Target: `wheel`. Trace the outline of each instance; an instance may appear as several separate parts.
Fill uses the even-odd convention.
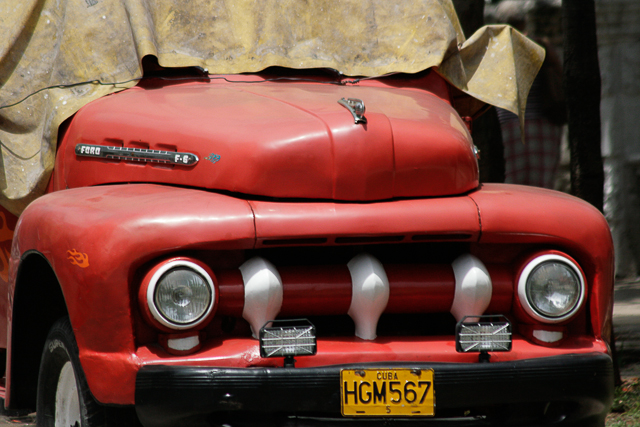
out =
[[[37,427],[79,427],[140,426],[133,407],[119,408],[103,406],[96,402],[90,391],[78,357],[78,349],[69,319],[65,317],[58,320],[52,327],[46,340],[41,360],[38,381],[36,408]]]
[[[46,340],[41,360],[38,381],[36,409],[37,426],[42,427],[91,427],[104,426],[104,415],[101,406],[97,404],[90,393],[78,356],[78,349],[69,319],[65,317],[58,320],[52,327]]]

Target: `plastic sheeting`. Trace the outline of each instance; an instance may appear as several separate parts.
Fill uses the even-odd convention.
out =
[[[17,214],[33,199],[44,193],[54,164],[57,131],[60,124],[88,102],[135,85],[142,75],[141,60],[145,55],[154,55],[162,67],[200,66],[212,74],[256,72],[270,66],[301,68],[329,67],[351,76],[378,76],[395,72],[414,73],[433,67],[458,88],[480,100],[523,115],[527,93],[544,57],[544,50],[509,27],[497,26],[484,27],[466,41],[450,0],[188,0],[5,0],[0,3],[0,141],[1,147],[0,204]]]

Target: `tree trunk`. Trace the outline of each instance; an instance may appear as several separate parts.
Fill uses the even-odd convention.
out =
[[[504,182],[505,178],[504,150],[502,141],[500,125],[495,108],[492,107],[480,117],[474,120],[472,128],[472,136],[475,144],[480,150],[479,168],[480,168],[480,182]],[[466,38],[470,37],[474,32],[484,24],[484,12],[485,0],[452,0]]]
[[[569,144],[571,156],[570,164],[571,172],[571,193],[589,202],[601,211],[603,210],[603,196],[604,176],[601,149],[600,104],[600,92],[601,84],[598,59],[594,0],[562,0],[564,40],[564,71],[563,82],[566,101],[569,132]]]
[[[595,11],[595,0],[562,0],[564,40],[564,71],[563,82],[566,100],[569,131],[569,142],[571,157],[570,163],[571,171],[571,192],[603,211],[604,171],[601,150],[600,104],[601,84],[597,46]],[[616,385],[621,385],[621,380],[615,344],[615,334],[612,324],[610,342],[614,363],[614,374]]]

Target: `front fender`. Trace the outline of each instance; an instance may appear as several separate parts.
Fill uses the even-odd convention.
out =
[[[612,324],[613,303],[614,265],[613,243],[609,227],[603,215],[594,207],[581,199],[562,193],[529,186],[498,184],[484,184],[482,189],[469,195],[478,206],[482,223],[482,237],[479,243],[506,243],[526,240],[531,243],[542,243],[567,249],[579,262],[588,278],[591,285],[589,301],[591,324],[595,337],[603,339],[609,343]]]
[[[80,359],[91,389],[97,401],[118,404],[132,404],[134,399],[135,375],[140,364],[135,358],[132,311],[135,302],[131,297],[138,291],[131,289],[134,270],[146,261],[166,253],[190,249],[229,249],[254,247],[255,231],[252,209],[246,201],[204,191],[147,184],[90,187],[59,191],[39,198],[24,211],[16,227],[12,249],[12,266],[17,267],[24,253],[37,251],[46,258],[56,274],[63,293],[80,352]],[[113,357],[106,360],[103,354],[109,354]]]

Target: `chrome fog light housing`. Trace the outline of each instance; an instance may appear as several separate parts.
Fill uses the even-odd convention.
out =
[[[533,318],[545,323],[558,323],[566,320],[573,316],[581,307],[585,298],[586,288],[585,281],[582,271],[573,261],[566,257],[554,254],[546,254],[535,258],[526,265],[521,274],[518,283],[518,296],[524,310]]]
[[[268,323],[260,329],[259,337],[260,351],[261,357],[267,358],[274,357],[284,357],[290,361],[285,360],[285,366],[293,366],[293,356],[315,355],[317,351],[316,331],[314,326],[308,319],[300,319],[298,320],[275,320]]]
[[[156,321],[165,326],[172,329],[181,330],[195,327],[207,318],[213,307],[215,299],[215,287],[209,274],[201,266],[186,260],[175,260],[162,265],[153,275],[149,283],[146,297],[149,310]]]
[[[456,325],[456,350],[463,353],[470,352],[503,352],[510,351],[512,347],[512,330],[510,322],[503,316],[498,316],[486,315],[484,316],[466,316]]]

